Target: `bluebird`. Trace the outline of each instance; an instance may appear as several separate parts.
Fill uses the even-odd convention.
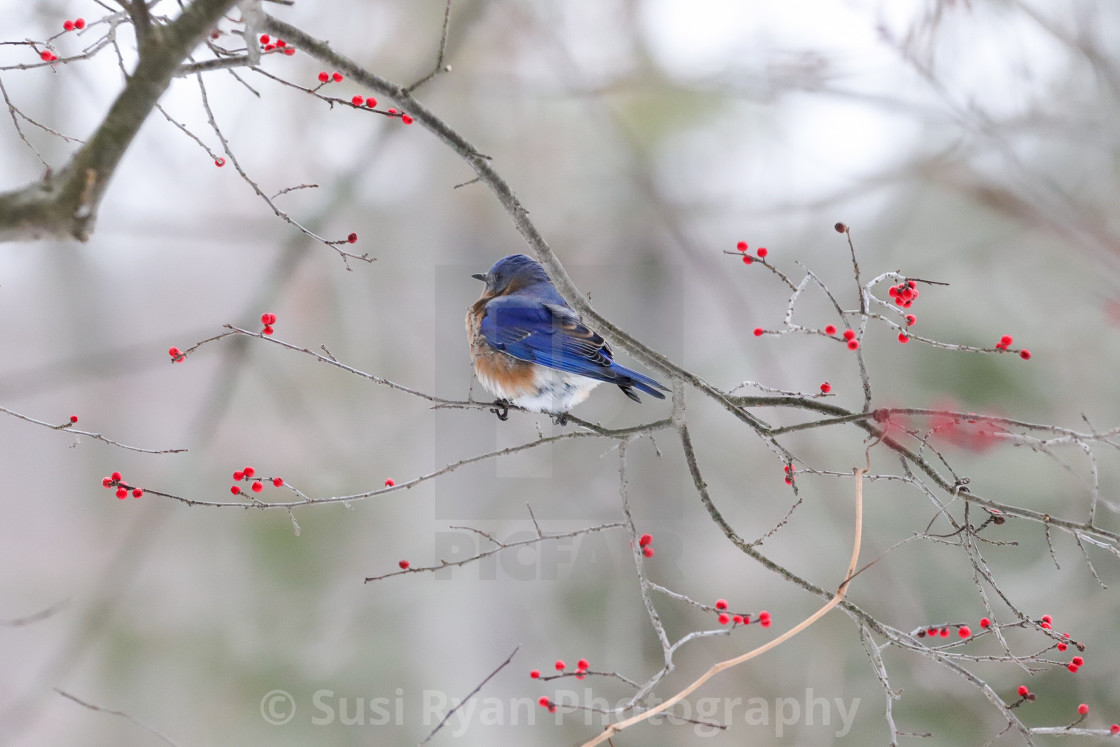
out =
[[[500,259],[485,273],[471,276],[487,283],[481,297],[467,310],[466,325],[475,373],[483,386],[500,400],[533,412],[547,412],[562,423],[568,410],[586,399],[593,388],[602,382],[616,384],[629,399],[641,402],[634,389],[662,400],[667,388],[652,378],[614,363],[612,352],[602,337],[585,326],[555,288],[542,265],[526,255],[514,254]],[[499,417],[505,419],[505,411],[497,410]]]

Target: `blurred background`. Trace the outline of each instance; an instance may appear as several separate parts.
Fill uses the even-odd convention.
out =
[[[80,427],[144,449],[188,448],[187,454],[143,455],[0,415],[3,516],[0,532],[0,741],[11,744],[159,744],[160,738],[127,719],[83,708],[54,689],[139,720],[178,744],[414,744],[519,645],[515,657],[433,741],[496,745],[576,744],[596,734],[603,722],[580,711],[549,717],[535,699],[618,701],[630,692],[614,680],[530,680],[559,658],[644,681],[663,660],[640,599],[626,535],[615,530],[518,550],[448,573],[362,579],[489,548],[468,526],[512,542],[532,535],[528,504],[547,533],[619,521],[618,458],[609,441],[579,440],[480,463],[382,498],[295,510],[298,536],[286,512],[196,507],[153,496],[119,502],[99,481],[116,469],[131,483],[191,498],[230,501],[231,473],[249,464],[316,497],[347,495],[414,478],[471,455],[564,431],[542,417],[442,409],[255,339],[224,339],[171,366],[166,352],[276,313],[276,337],[424,392],[462,400],[473,387],[462,317],[481,289],[469,275],[526,246],[487,190],[463,162],[420,126],[327,104],[247,71],[207,75],[208,98],[239,162],[266,193],[316,183],[276,199],[296,220],[332,240],[357,232],[355,249],[378,259],[350,266],[275,217],[245,182],[157,113],[150,118],[116,175],[90,242],[11,243],[0,248],[0,406],[54,424],[77,414]],[[865,280],[888,270],[950,284],[921,289],[915,334],[983,347],[1010,333],[1034,358],[968,354],[897,342],[895,331],[873,324],[863,342],[876,406],[955,407],[1090,431],[1120,424],[1117,389],[1120,7],[1108,2],[732,2],[728,0],[453,0],[447,62],[454,68],[419,90],[422,101],[493,160],[578,285],[607,318],[720,388],[747,381],[810,394],[828,380],[841,407],[863,404],[854,355],[819,336],[754,337],[752,329],[780,327],[788,292],[768,273],[722,253],[744,240],[796,280],[809,267],[849,309],[857,306],[848,245],[832,224],[848,223]],[[795,641],[712,681],[701,692],[731,727],[712,737],[690,725],[639,726],[615,744],[884,744],[884,693],[850,618],[834,612]],[[770,610],[776,624],[688,644],[658,692],[667,697],[710,666],[784,631],[820,604],[734,550],[701,507],[672,437],[630,444],[631,499],[639,529],[655,535],[649,578],[708,605],[723,596],[735,611]],[[1061,664],[1034,674],[1000,662],[968,665],[1005,700],[1026,683],[1039,699],[1018,711],[1028,725],[1067,725],[1085,701],[1094,729],[1120,720],[1114,592],[1102,590],[1069,536],[1053,534],[1053,559],[1040,527],[1012,520],[991,537],[1019,543],[982,548],[1002,591],[1028,615],[1055,614],[1055,626],[1087,644],[1086,667],[1073,676]],[[382,76],[406,84],[434,64],[445,5],[435,0],[297,3],[267,8]],[[896,628],[976,621],[986,613],[966,557],[956,546],[917,541],[888,556],[852,587],[852,600]],[[763,536],[794,504],[777,457],[736,419],[690,393],[689,420],[713,499],[744,538]],[[1025,449],[948,446],[943,453],[978,494],[1076,521],[1087,518],[1089,461],[1076,449],[1052,457]],[[921,656],[885,652],[899,730],[934,735],[926,744],[983,744],[1007,723],[975,688]],[[838,584],[851,547],[851,481],[810,475],[798,482],[802,504],[762,551],[824,588]],[[0,73],[13,107],[67,136],[86,138],[122,85],[109,48],[87,63]],[[88,28],[54,42],[71,55],[102,34],[100,3],[0,1],[4,41],[43,40],[80,15]],[[885,479],[868,485],[864,559],[925,528],[934,513],[920,491]],[[791,437],[787,445],[812,467],[844,473],[862,462],[862,431],[838,429]],[[666,416],[666,402],[633,403],[604,386],[576,414],[614,427]],[[0,190],[39,179],[43,168],[6,117],[0,125]],[[194,79],[177,80],[162,101],[169,114],[217,152]],[[719,626],[710,614],[655,596],[670,637]],[[853,716],[846,730],[833,706],[779,727],[776,698],[841,700]],[[265,59],[268,72],[311,87],[323,66],[301,53]],[[839,320],[820,294],[807,294],[794,319],[817,328]],[[56,169],[72,146],[25,123],[26,135]],[[297,709],[284,726],[269,724],[267,693],[288,692]],[[1120,583],[1117,557],[1092,546],[1087,552],[1104,584]],[[1109,498],[1120,475],[1114,451],[1100,451],[1099,480]],[[33,60],[27,47],[0,47],[0,69]],[[1035,653],[1047,644],[1028,634],[1012,637],[1017,653]],[[879,450],[873,471],[897,475],[902,467]],[[750,698],[765,699],[768,722],[744,712]],[[346,79],[325,93],[372,95]],[[758,411],[769,422],[796,422],[796,413]],[[1101,507],[1099,525],[1120,530],[1115,512]],[[127,66],[133,39],[118,30]],[[269,486],[263,500],[291,497]]]

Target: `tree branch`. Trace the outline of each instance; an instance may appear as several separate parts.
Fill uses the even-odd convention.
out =
[[[75,154],[69,164],[56,174],[47,174],[42,180],[0,195],[0,241],[32,240],[48,237],[71,237],[85,242],[93,231],[98,207],[122,158],[182,63],[203,36],[233,4],[236,0],[196,0],[173,22],[160,28],[160,43],[146,46],[145,53],[97,130]]]

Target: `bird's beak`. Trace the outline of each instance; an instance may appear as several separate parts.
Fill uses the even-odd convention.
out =
[[[473,278],[485,282],[488,280],[487,275],[483,273],[477,273],[470,276]]]

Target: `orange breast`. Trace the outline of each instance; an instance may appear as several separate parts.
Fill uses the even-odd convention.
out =
[[[481,298],[468,312],[466,322],[472,360],[476,374],[485,388],[499,398],[512,401],[520,397],[533,395],[537,392],[533,364],[518,359],[506,353],[493,349],[487,342],[479,330],[481,319],[484,312],[484,304]]]

